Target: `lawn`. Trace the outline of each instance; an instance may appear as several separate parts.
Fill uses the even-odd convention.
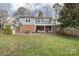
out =
[[[58,35],[46,34],[33,34],[19,35],[10,35],[0,34],[0,55],[9,55],[13,56],[13,55],[18,56],[22,55],[20,56],[54,56],[63,55],[61,56],[66,55],[64,56],[72,55],[70,56],[75,55],[75,56],[78,55],[79,57],[79,37],[69,36],[62,36]]]

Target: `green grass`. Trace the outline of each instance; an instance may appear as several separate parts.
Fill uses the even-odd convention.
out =
[[[25,56],[29,55],[27,56],[39,56],[37,55],[42,56],[56,56],[61,55],[64,56],[62,55],[69,56],[67,55],[73,56],[71,55],[77,56],[78,55],[79,57],[79,37],[69,36],[63,36],[48,34],[49,35],[45,34],[36,34],[32,35],[34,34],[19,35],[6,35],[1,33],[0,36],[0,55],[9,55],[14,56],[12,55],[19,56],[17,55],[21,56],[20,55]]]

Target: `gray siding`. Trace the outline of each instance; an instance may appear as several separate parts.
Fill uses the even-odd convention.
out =
[[[31,25],[35,24],[35,22],[34,18],[30,18],[30,22],[27,22],[25,21],[29,18],[21,18],[19,19],[23,26],[24,25]]]
[[[39,18],[40,22],[38,21],[37,23],[37,19],[33,18],[21,18],[19,19],[23,26],[24,25],[55,25],[53,24],[53,20],[52,18],[50,22],[50,19],[40,19]],[[30,19],[30,22],[25,21],[28,19]]]

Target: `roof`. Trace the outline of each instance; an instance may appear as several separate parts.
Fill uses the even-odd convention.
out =
[[[18,18],[35,18],[46,19],[52,19],[52,17],[50,17],[46,16],[42,17],[30,16],[21,16]]]

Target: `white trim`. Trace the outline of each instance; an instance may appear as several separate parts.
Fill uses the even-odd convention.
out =
[[[53,24],[34,24],[37,26],[51,26]]]

